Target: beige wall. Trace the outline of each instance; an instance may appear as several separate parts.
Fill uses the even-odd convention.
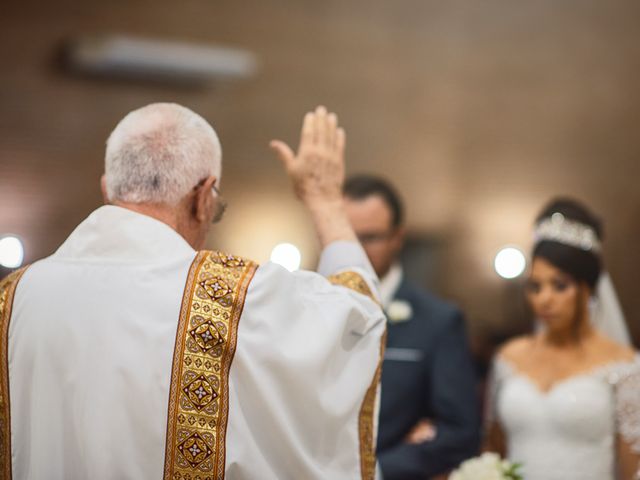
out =
[[[105,137],[118,119],[129,110],[152,101],[171,100],[190,106],[208,118],[219,131],[226,156],[224,190],[231,203],[228,219],[212,234],[211,244],[264,260],[274,242],[291,240],[301,245],[309,266],[317,253],[314,238],[302,211],[289,194],[288,183],[265,146],[273,136],[294,141],[302,112],[321,102],[338,111],[347,130],[349,170],[385,173],[403,190],[409,207],[409,229],[443,241],[439,290],[466,308],[472,329],[499,328],[511,320],[506,300],[518,294],[495,277],[490,263],[497,248],[511,242],[528,248],[531,222],[539,207],[555,194],[571,194],[588,202],[607,222],[606,258],[638,340],[640,305],[637,283],[640,253],[635,243],[640,236],[640,136],[637,131],[640,108],[640,30],[637,26],[640,4],[635,1],[427,1],[421,0],[385,1],[170,1],[52,2],[27,0],[4,6],[0,21],[0,232],[16,232],[25,239],[29,261],[51,252],[86,214],[99,204],[98,183]],[[67,74],[56,60],[61,41],[70,36],[97,32],[134,34],[238,46],[254,51],[262,64],[258,74],[250,80],[217,84],[200,89],[87,79]]]

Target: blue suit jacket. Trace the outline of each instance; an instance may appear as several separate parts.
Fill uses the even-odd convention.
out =
[[[412,317],[406,321],[388,324],[388,337],[381,382],[381,404],[378,443],[378,456],[384,480],[423,480],[448,471],[458,466],[460,462],[476,454],[479,446],[479,414],[474,371],[466,337],[463,314],[457,308],[411,285],[403,279],[394,299],[409,302],[413,310]],[[436,439],[417,445],[406,445],[403,440],[418,421],[425,418],[435,422],[437,434]]]

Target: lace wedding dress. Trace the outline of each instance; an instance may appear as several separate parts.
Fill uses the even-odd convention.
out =
[[[619,433],[635,453],[640,453],[640,355],[633,361],[612,363],[583,374],[576,375],[556,383],[547,391],[543,391],[530,379],[505,360],[495,359],[489,399],[489,421],[498,421],[505,435],[509,460],[523,464],[524,479],[529,480],[616,480],[616,438]]]

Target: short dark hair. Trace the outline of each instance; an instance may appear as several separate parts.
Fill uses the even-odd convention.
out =
[[[543,258],[578,281],[584,281],[593,291],[596,287],[602,268],[602,260],[600,254],[591,250],[584,250],[552,240],[541,240],[533,247],[532,258],[539,257]],[[587,207],[575,200],[568,198],[556,198],[546,205],[536,219],[536,225],[549,218],[555,213],[561,213],[566,219],[578,222],[591,228],[601,242],[604,236],[602,222]]]
[[[392,214],[392,223],[393,227],[398,227],[404,222],[404,209],[401,198],[397,191],[391,184],[391,183],[382,177],[369,174],[360,174],[349,177],[346,181],[343,188],[343,192],[346,197],[355,200],[361,200],[375,195],[380,196],[390,209]]]

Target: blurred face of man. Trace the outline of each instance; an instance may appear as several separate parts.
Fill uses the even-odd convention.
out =
[[[381,196],[375,194],[361,199],[352,199],[345,196],[345,208],[350,221],[378,276],[382,277],[386,274],[397,257],[402,247],[404,232],[402,228],[393,226],[392,212]]]

